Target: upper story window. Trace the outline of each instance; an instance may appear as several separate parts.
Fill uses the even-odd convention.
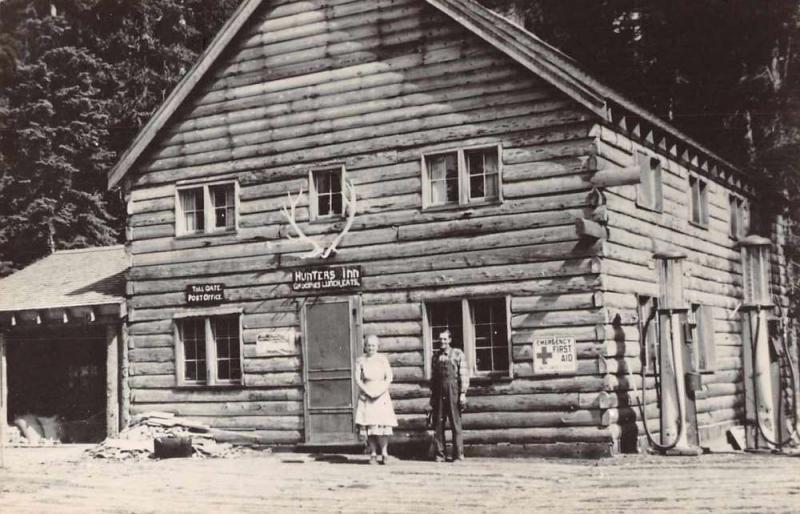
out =
[[[452,205],[467,205],[501,200],[501,173],[500,148],[495,146],[481,148],[459,149],[446,152],[424,155],[422,160],[423,180],[423,207],[430,207]]]
[[[237,230],[238,200],[238,185],[234,182],[217,183],[197,185],[178,186],[177,191],[176,214],[176,236],[186,235],[233,231]]]
[[[638,160],[640,172],[640,182],[637,188],[637,196],[636,203],[640,207],[660,212],[663,210],[663,196],[662,173],[661,164],[659,159],[653,158],[642,152],[638,152]]]
[[[339,217],[343,215],[343,169],[340,167],[311,171],[309,180],[310,186],[310,197],[311,219],[322,219],[326,218]]]
[[[730,236],[737,240],[742,239],[747,236],[747,225],[744,200],[742,198],[735,195],[729,195],[730,219]]]
[[[178,385],[219,385],[240,384],[242,379],[241,346],[241,335],[239,314],[203,317],[193,317],[176,320],[176,367]]]
[[[452,340],[451,346],[462,349],[470,365],[472,376],[511,376],[511,344],[508,309],[508,298],[463,299],[426,303],[424,330],[426,346],[431,353],[439,349],[439,335],[446,329],[451,332]]]
[[[690,175],[689,180],[691,195],[690,201],[691,219],[692,223],[699,225],[703,227],[707,227],[709,222],[708,205],[708,185],[706,181],[696,176]]]

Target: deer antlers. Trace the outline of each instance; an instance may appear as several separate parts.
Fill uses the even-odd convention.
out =
[[[309,243],[312,247],[311,251],[301,256],[302,259],[318,257],[325,259],[334,253],[338,253],[338,245],[351,228],[355,219],[357,198],[356,197],[355,189],[349,179],[345,178],[343,181],[343,196],[344,207],[347,213],[347,219],[344,228],[328,246],[324,247],[315,240],[307,236],[298,225],[296,219],[296,207],[299,203],[303,195],[302,187],[296,197],[293,197],[291,193],[287,193],[289,201],[289,206],[284,205],[281,210],[281,214],[285,217],[296,234],[296,236],[287,233],[287,238],[292,239],[297,239]],[[348,196],[344,196],[345,192]]]

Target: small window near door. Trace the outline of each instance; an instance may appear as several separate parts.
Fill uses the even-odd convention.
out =
[[[640,182],[637,188],[637,196],[636,200],[637,206],[647,209],[659,212],[663,211],[663,199],[662,172],[660,160],[649,156],[642,152],[637,153],[640,172]]]
[[[343,215],[343,204],[342,189],[343,171],[341,167],[327,169],[317,170],[311,171],[311,215],[312,219],[321,219],[339,217]]]
[[[176,369],[178,385],[219,385],[240,384],[242,379],[242,345],[239,314],[233,315],[187,318],[176,320]]]
[[[708,212],[707,181],[695,176],[690,176],[689,179],[691,198],[690,196],[690,206],[691,222],[704,228],[708,226],[709,218]]]

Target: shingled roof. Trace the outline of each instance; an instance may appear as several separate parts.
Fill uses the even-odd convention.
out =
[[[697,152],[724,168],[741,176],[742,171],[654,114],[632,102],[586,73],[575,61],[526,30],[472,0],[424,0],[534,73],[597,115],[599,120],[611,125],[617,124],[613,118],[612,111],[625,114],[644,121]],[[109,188],[116,186],[134,165],[220,56],[253,14],[266,0],[244,0],[192,68],[183,78],[145,126],[109,173]]]
[[[0,312],[51,309],[84,306],[91,306],[123,303],[125,298],[125,273],[129,266],[129,259],[123,245],[75,250],[58,251],[1,280],[0,281]]]

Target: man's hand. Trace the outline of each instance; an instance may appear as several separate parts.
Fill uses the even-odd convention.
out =
[[[467,405],[466,393],[462,393],[459,397],[458,406],[459,404],[459,409],[462,411],[466,409]]]
[[[431,405],[429,404],[425,406],[424,411],[427,414],[431,413],[433,409]]]

